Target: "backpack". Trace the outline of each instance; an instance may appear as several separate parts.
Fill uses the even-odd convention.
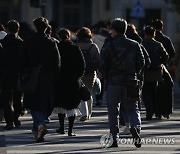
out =
[[[85,75],[88,74],[95,72],[94,71],[94,62],[92,57],[90,53],[90,51],[93,46],[93,45],[92,43],[88,49],[83,49],[82,51],[86,65],[85,71]]]

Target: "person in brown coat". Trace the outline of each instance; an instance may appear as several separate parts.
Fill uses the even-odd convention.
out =
[[[96,77],[96,72],[98,67],[99,61],[99,56],[100,54],[98,46],[92,41],[92,34],[90,29],[86,27],[82,27],[77,33],[77,39],[78,37],[77,43],[80,47],[83,53],[85,59],[86,65],[85,73],[82,79],[84,83],[89,89],[91,92],[92,93]],[[93,101],[91,96],[91,99],[87,101],[82,101],[81,103],[81,107],[80,109],[82,113],[82,118],[81,116],[80,121],[84,121],[89,119],[91,118]]]

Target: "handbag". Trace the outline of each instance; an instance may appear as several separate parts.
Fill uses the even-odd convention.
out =
[[[125,81],[123,84],[122,95],[122,99],[125,101],[139,101],[140,99],[140,91],[139,80],[128,80],[130,81]]]
[[[34,93],[37,89],[38,81],[41,69],[42,66],[40,65],[41,66],[33,67],[23,68],[21,71],[18,82],[17,89],[19,91],[23,93],[29,94]]]
[[[80,94],[80,100],[85,101],[87,101],[91,99],[91,95],[90,91],[86,85],[84,84],[82,80],[80,80],[81,84],[81,86],[79,90]]]

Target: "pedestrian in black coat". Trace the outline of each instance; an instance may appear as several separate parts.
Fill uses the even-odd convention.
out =
[[[5,120],[7,124],[4,128],[5,130],[9,130],[14,128],[15,124],[15,127],[19,127],[21,124],[19,120],[18,119],[22,111],[21,94],[21,92],[17,91],[17,85],[20,68],[22,59],[22,52],[21,48],[22,48],[23,41],[18,35],[19,27],[19,22],[15,20],[10,20],[7,25],[8,30],[8,34],[1,41],[3,47],[3,51],[1,56],[2,78],[2,101],[4,113]]]
[[[70,40],[70,34],[69,30],[65,29],[61,29],[59,33],[58,33],[61,40],[58,46],[60,52],[62,64],[62,66],[58,79],[56,83],[55,92],[55,97],[54,102],[55,110],[58,114],[60,124],[60,128],[56,130],[59,134],[64,134],[64,118],[66,113],[67,113],[69,124],[68,136],[72,136],[76,135],[72,133],[72,130],[76,113],[79,103],[80,105],[79,90],[81,86],[80,78],[82,77],[85,70],[85,62],[81,51],[79,47],[72,42]]]
[[[34,137],[37,142],[41,142],[45,139],[43,138],[46,133],[45,120],[48,109],[52,106],[53,102],[53,97],[54,81],[56,80],[58,73],[60,70],[60,57],[58,49],[56,43],[51,40],[45,33],[46,28],[48,27],[48,20],[42,17],[38,17],[40,18],[36,18],[33,22],[37,30],[36,34],[30,38],[24,41],[23,51],[24,53],[23,61],[24,59],[23,67],[30,67],[42,65],[40,75],[38,81],[37,89],[34,93],[28,94],[24,93],[24,100],[25,108],[29,109],[31,112],[33,120],[33,127]]]

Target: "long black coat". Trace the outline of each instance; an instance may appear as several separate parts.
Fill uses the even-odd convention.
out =
[[[23,41],[18,35],[14,34],[7,34],[3,40],[1,40],[1,41],[3,49],[0,56],[2,76],[2,89],[10,89],[15,88],[17,87],[17,83],[20,69],[22,60],[22,52],[21,48],[22,48]]]
[[[85,62],[81,51],[79,47],[70,41],[61,41],[58,45],[61,57],[62,65],[60,73],[55,87],[55,95],[54,106],[57,107],[61,107],[65,109],[73,109],[77,107],[79,105],[80,101],[79,94],[78,94],[81,84],[79,81],[83,74],[85,69]]]
[[[24,96],[24,100],[25,108],[36,111],[45,112],[52,106],[53,102],[53,90],[54,82],[60,70],[60,64],[61,64],[59,52],[56,43],[52,41],[43,33],[36,33],[33,37],[28,39],[29,40],[24,41],[23,51],[24,53],[24,58],[23,67],[39,66],[40,63],[42,66],[41,72],[39,78],[38,86],[36,92],[31,94],[25,94]]]

